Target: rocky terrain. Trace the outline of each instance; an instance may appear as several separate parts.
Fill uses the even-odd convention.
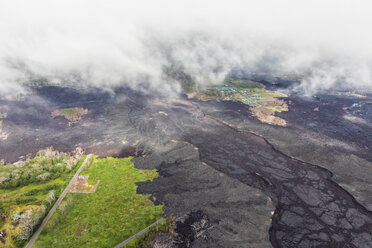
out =
[[[54,146],[57,150],[68,151],[80,146],[88,152],[93,151],[103,156],[112,155],[120,156],[135,155],[134,164],[137,168],[157,169],[160,176],[152,182],[139,183],[138,192],[152,194],[154,202],[164,204],[165,213],[176,218],[176,237],[169,239],[172,247],[372,247],[372,241],[372,159],[370,151],[372,145],[371,110],[371,97],[361,98],[350,95],[326,94],[307,99],[296,95],[290,95],[286,101],[290,110],[275,114],[287,122],[285,127],[277,126],[263,123],[254,116],[249,106],[240,102],[228,101],[203,101],[188,99],[182,96],[170,96],[135,92],[129,89],[118,89],[113,95],[96,89],[83,89],[48,87],[40,87],[20,101],[0,101],[0,106],[6,106],[7,116],[3,121],[3,132],[8,134],[7,138],[0,141],[0,158],[8,162],[14,162],[45,147]],[[75,126],[62,125],[49,114],[55,110],[74,107],[87,109],[88,113]],[[358,121],[352,121],[344,116],[354,116]]]
[[[174,147],[158,155],[151,155],[134,159],[134,164],[140,168],[158,169],[161,178],[148,182],[139,184],[141,193],[152,192],[154,201],[165,205],[165,213],[169,215],[178,216],[183,225],[178,224],[175,231],[179,234],[174,243],[181,247],[190,247],[186,244],[192,244],[196,247],[270,247],[269,236],[269,230],[271,223],[271,217],[275,209],[271,198],[264,194],[259,190],[240,182],[200,161],[198,148],[188,143],[176,141]],[[192,228],[195,222],[200,222],[200,228]]]

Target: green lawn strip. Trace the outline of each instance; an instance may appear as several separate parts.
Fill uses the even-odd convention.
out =
[[[83,175],[89,175],[89,183],[94,184],[99,180],[100,182],[96,192],[87,194],[82,193],[70,194],[66,197],[57,210],[42,232],[35,244],[34,247],[113,247],[146,227],[154,222],[162,216],[162,206],[156,206],[148,199],[149,195],[142,195],[136,194],[137,187],[134,183],[154,179],[158,175],[156,171],[142,170],[136,169],[131,161],[132,157],[117,159],[119,158],[94,159],[93,163],[80,174]]]

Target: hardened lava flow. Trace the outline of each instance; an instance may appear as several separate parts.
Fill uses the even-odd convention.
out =
[[[179,247],[372,247],[372,239],[371,187],[371,159],[367,150],[371,143],[368,125],[345,121],[345,105],[353,106],[352,100],[330,97],[322,101],[294,99],[288,113],[279,114],[290,124],[286,127],[277,127],[261,123],[251,115],[247,106],[241,103],[212,101],[206,102],[193,101],[182,97],[174,98],[166,96],[147,95],[127,89],[119,89],[113,94],[103,93],[95,89],[83,90],[69,88],[44,87],[35,89],[33,94],[17,101],[0,100],[0,104],[7,110],[7,118],[3,120],[3,133],[7,135],[0,143],[1,159],[11,163],[50,145],[62,151],[73,150],[77,145],[103,156],[136,156],[133,160],[137,168],[158,169],[160,177],[151,182],[139,183],[138,192],[151,193],[155,202],[164,204],[165,214],[175,216],[177,237],[171,242]],[[50,116],[52,111],[69,107],[79,107],[88,109],[88,114],[78,123],[70,125],[62,118]],[[303,109],[312,110],[319,106],[319,111],[303,116],[303,121],[296,121],[293,112],[299,117]],[[340,135],[331,128],[347,130]],[[311,118],[309,129],[305,126],[307,118]],[[327,109],[327,115],[321,114],[322,106]],[[319,130],[315,137],[316,125]],[[332,106],[338,111],[331,111]]]

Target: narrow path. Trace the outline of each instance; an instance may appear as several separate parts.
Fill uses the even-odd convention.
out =
[[[68,192],[73,183],[79,175],[82,170],[88,162],[92,156],[92,154],[89,154],[86,158],[83,163],[74,175],[70,182],[58,199],[53,206],[46,217],[44,219],[37,231],[35,232],[26,247],[27,248],[31,248],[45,226],[48,221],[54,213],[58,206],[62,201]]]
[[[166,219],[162,218],[158,220],[149,226],[132,236],[119,244],[114,247],[114,248],[118,248],[122,247],[131,241],[140,236],[149,230],[149,228],[150,228],[160,223]]]

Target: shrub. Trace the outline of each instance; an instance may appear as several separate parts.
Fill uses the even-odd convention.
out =
[[[9,180],[9,177],[5,176],[0,176],[0,186],[5,182]]]
[[[23,196],[32,196],[40,194],[42,191],[41,189],[33,189],[23,194]]]
[[[40,195],[44,195],[51,191],[51,190],[58,191],[61,189],[61,186],[57,184],[50,184],[52,185],[47,185],[46,187],[39,189],[33,189],[23,194],[22,196],[31,196]]]
[[[44,189],[43,187],[43,192],[47,192],[47,191],[60,189],[60,185],[54,184],[50,185],[47,185]]]
[[[5,215],[5,210],[1,202],[0,203],[0,227],[2,227],[4,225],[6,216],[5,217],[6,213]]]
[[[46,172],[44,173],[43,173],[37,176],[37,179],[41,181],[44,181],[49,178],[50,174],[51,173]]]
[[[55,200],[55,191],[53,190],[51,190],[48,195],[46,199],[45,200],[48,204],[49,207]]]
[[[34,230],[41,222],[41,221],[45,215],[47,207],[43,205],[36,211],[32,209],[27,210],[23,215],[20,222],[20,226],[22,227],[22,230],[17,237],[18,240],[25,240],[29,239],[32,234]]]
[[[17,236],[12,236],[12,244],[16,246],[15,247],[19,248],[23,248],[26,244],[27,240],[21,240],[18,238],[18,234]]]
[[[26,204],[32,202],[36,202],[37,200],[36,198],[20,197],[16,199],[16,203],[17,205],[22,204]]]

